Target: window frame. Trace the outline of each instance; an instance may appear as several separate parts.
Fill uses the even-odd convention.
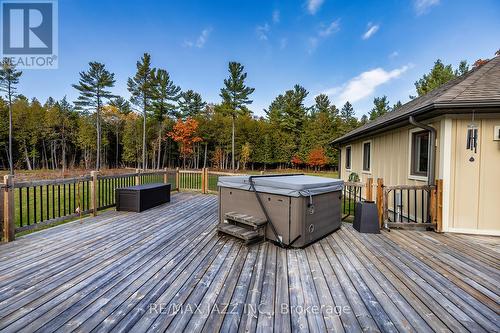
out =
[[[352,169],[352,145],[347,145],[345,148],[345,159],[346,157],[345,165],[344,165],[346,170],[349,171],[353,170]],[[347,152],[349,148],[349,159]],[[349,160],[349,165],[347,165],[347,163]]]
[[[421,172],[415,171],[416,163],[416,155],[415,148],[416,144],[413,139],[419,134],[427,134],[428,138],[428,143],[427,158],[429,161],[431,145],[430,138],[430,133],[427,131],[420,128],[414,128],[409,130],[409,134],[408,165],[408,178],[414,180],[423,181],[427,181],[429,172],[428,167],[425,174]]]
[[[362,147],[361,151],[362,163],[362,173],[367,174],[371,174],[372,172],[373,152],[373,140],[365,140],[367,141],[363,141],[361,147]],[[368,160],[369,168],[365,169],[365,144],[369,144],[369,162]]]

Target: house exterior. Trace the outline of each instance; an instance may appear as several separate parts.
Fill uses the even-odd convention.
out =
[[[500,235],[500,55],[485,64],[423,96],[415,99],[395,110],[336,139],[333,143],[340,151],[339,172],[342,179],[347,180],[351,173],[356,173],[361,180],[383,178],[384,185],[424,185],[434,183],[434,179],[442,179],[442,231],[475,234]],[[431,136],[435,133],[435,141]]]

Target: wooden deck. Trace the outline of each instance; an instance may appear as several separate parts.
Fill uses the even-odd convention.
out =
[[[358,234],[349,224],[344,224],[341,230],[302,250],[285,250],[268,243],[247,247],[235,239],[218,236],[215,231],[217,209],[216,196],[181,193],[173,196],[172,203],[141,213],[106,212],[95,218],[90,218],[28,235],[12,243],[0,245],[0,331],[12,332],[53,331],[63,332],[148,331],[198,332],[269,331],[353,332],[368,331],[408,332],[453,331],[499,331],[500,272],[499,239],[491,237],[444,235],[431,232],[395,231],[374,235]]]

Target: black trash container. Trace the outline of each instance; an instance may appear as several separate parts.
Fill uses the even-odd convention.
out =
[[[376,204],[372,201],[365,201],[363,202],[357,202],[355,208],[355,216],[353,226],[356,231],[363,233],[380,233],[379,223],[378,218],[378,213]]]

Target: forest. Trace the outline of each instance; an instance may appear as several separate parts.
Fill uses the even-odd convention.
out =
[[[90,62],[87,70],[82,71],[72,87],[80,94],[76,101],[48,99],[44,102],[15,89],[23,74],[4,59],[0,73],[0,89],[5,93],[0,100],[0,168],[9,170],[9,163],[17,170],[47,169],[51,170],[117,168],[128,167],[150,169],[159,169],[167,167],[229,169],[237,170],[274,168],[307,167],[314,170],[336,168],[338,159],[336,149],[330,144],[332,140],[351,130],[401,106],[399,101],[390,106],[387,96],[374,98],[373,109],[358,120],[350,102],[340,106],[333,105],[328,96],[323,94],[315,96],[313,105],[305,105],[310,92],[298,83],[276,97],[265,111],[265,116],[255,116],[251,110],[253,87],[247,86],[245,67],[236,61],[228,63],[228,77],[221,78],[220,103],[206,103],[199,93],[176,85],[166,69],[152,67],[150,54],[145,53],[136,64],[136,74],[128,79],[127,84],[131,96],[128,100],[111,92],[116,80],[103,63]],[[437,60],[431,70],[415,83],[417,96],[422,95],[469,70],[467,63],[463,60],[456,69]],[[9,144],[9,116],[11,116],[12,136]]]

